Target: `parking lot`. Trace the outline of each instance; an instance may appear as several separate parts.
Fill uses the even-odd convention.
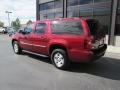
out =
[[[42,58],[42,57],[26,53],[25,53],[22,55],[15,55],[12,49],[10,39],[11,38],[6,35],[0,35],[0,90],[120,90],[120,56],[119,54],[107,53],[106,54],[104,57],[100,59],[96,62],[91,64],[80,64],[72,63],[72,64],[69,70],[65,71],[56,69],[51,63],[49,59],[47,58]]]

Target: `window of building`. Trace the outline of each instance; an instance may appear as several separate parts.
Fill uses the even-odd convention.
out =
[[[63,0],[55,0],[54,3],[54,8],[62,8],[63,6]]]
[[[48,19],[59,18],[63,17],[63,0],[55,0],[53,1],[41,4],[40,5],[40,19]]]
[[[91,4],[92,2],[93,4],[93,0],[68,0],[67,3],[67,17],[82,17],[89,16],[93,15],[93,8]]]
[[[78,5],[78,1],[80,0],[67,0],[67,6],[73,6]]]
[[[54,19],[55,15],[54,11],[53,13],[47,13],[46,17],[47,16],[46,18],[49,19]]]
[[[94,4],[94,15],[110,15],[111,13],[111,2],[106,2],[104,3],[99,3],[101,4],[98,3]]]
[[[53,2],[49,2],[41,4],[40,5],[40,11],[49,9],[53,9],[54,7],[54,2],[52,1]]]
[[[94,16],[94,19],[98,20],[104,28],[106,34],[108,34],[110,29],[110,16],[104,16],[100,15],[102,16]]]
[[[117,10],[117,17],[116,22],[115,35],[116,35],[120,36],[120,0],[119,1],[119,2]]]
[[[44,23],[40,23],[36,25],[36,29],[35,33],[40,34],[41,34],[45,33],[46,29],[46,24]]]
[[[80,5],[83,4],[88,4],[93,3],[93,0],[78,0]]]
[[[45,4],[41,4],[39,5],[40,11],[41,11],[46,9]]]
[[[103,2],[107,2],[112,0],[94,0],[94,3]]]
[[[46,9],[54,9],[54,2],[52,1],[53,2],[46,3]]]
[[[71,21],[59,22],[55,21],[53,22],[52,23],[52,33],[55,34],[83,34],[83,31],[82,26],[81,26],[79,21]]]
[[[41,4],[40,5],[40,11],[44,10],[53,9],[54,7],[54,2],[52,1],[53,2],[49,2]]]
[[[78,4],[79,0],[67,0],[67,17],[79,17],[79,9]]]
[[[61,12],[55,12],[55,18],[62,18],[63,17],[63,13]]]
[[[91,16],[93,15],[93,6],[89,5],[80,5],[79,8],[79,15],[80,17]]]
[[[111,2],[102,2],[102,0],[101,1],[102,3],[94,3],[94,6],[93,6],[93,18],[95,18],[96,19],[99,20],[100,23],[102,24],[107,35],[110,32],[110,21],[112,21],[110,19],[111,18]],[[105,0],[105,1],[108,1],[108,0]],[[100,1],[100,0],[99,0]],[[110,1],[110,0],[109,1]]]
[[[77,6],[71,6],[73,7],[68,7],[67,10],[67,17],[79,17],[79,7]]]
[[[55,0],[54,5],[54,16],[55,14],[54,18],[62,18],[63,16],[63,0]]]

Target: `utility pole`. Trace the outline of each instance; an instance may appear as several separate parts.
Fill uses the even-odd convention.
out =
[[[11,26],[10,23],[10,15],[9,14],[13,12],[8,11],[4,12],[8,14],[8,18],[9,28]]]

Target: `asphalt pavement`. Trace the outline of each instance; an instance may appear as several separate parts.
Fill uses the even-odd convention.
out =
[[[72,63],[72,64],[69,70],[65,71],[56,69],[51,63],[49,59],[34,55],[26,53],[25,53],[22,55],[17,55],[13,52],[11,44],[11,38],[6,35],[0,35],[0,90],[120,90],[120,56],[119,54],[111,53],[105,53],[107,54],[96,62],[91,64],[84,64]]]

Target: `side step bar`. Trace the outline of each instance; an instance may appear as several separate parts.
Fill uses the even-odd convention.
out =
[[[25,50],[21,50],[24,52],[32,54],[43,57],[47,57],[45,58],[49,57],[49,56],[36,53]]]

